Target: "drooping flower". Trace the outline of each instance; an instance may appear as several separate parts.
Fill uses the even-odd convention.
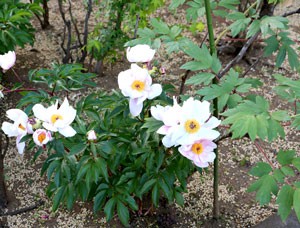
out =
[[[208,167],[209,163],[209,162],[213,162],[216,156],[213,150],[217,147],[215,143],[214,143],[210,140],[204,139],[203,139],[195,141],[193,144],[187,145],[183,145],[178,148],[179,152],[184,156],[189,159],[193,161],[196,166],[203,168]]]
[[[215,117],[211,115],[209,107],[210,103],[206,101],[201,102],[197,100],[194,100],[192,97],[183,103],[182,110],[182,114],[180,122],[177,129],[173,131],[171,137],[171,141],[181,145],[189,145],[196,141],[196,140],[203,139],[213,140],[217,138],[220,134],[219,132],[212,129],[219,125],[221,121]]]
[[[44,129],[37,129],[33,134],[33,139],[36,144],[36,145],[41,146],[45,145],[46,144],[53,139],[52,138],[52,137],[50,132]]]
[[[15,63],[16,59],[16,55],[14,51],[9,51],[8,53],[1,55],[0,56],[0,67],[4,70],[2,71],[6,71],[12,67]]]
[[[143,106],[143,102],[147,99],[152,99],[160,95],[162,91],[162,88],[160,84],[152,84],[152,79],[147,70],[142,68],[135,64],[132,64],[130,69],[120,72],[118,76],[118,84],[121,91],[123,95],[129,97],[129,104],[130,112],[133,116],[137,116],[141,113]]]
[[[54,132],[58,132],[64,136],[66,137],[70,137],[75,136],[76,132],[70,125],[74,120],[76,116],[76,110],[72,107],[70,106],[68,101],[66,97],[65,99],[61,106],[58,109],[58,101],[53,105],[49,106],[51,107],[46,108],[40,104],[38,104],[34,105],[32,109],[35,116],[39,119],[43,121],[43,127],[50,131]]]
[[[1,128],[5,134],[9,137],[17,137],[16,139],[16,143],[19,154],[23,154],[25,146],[25,142],[23,142],[19,143],[23,136],[24,136],[28,133],[31,133],[32,126],[28,123],[28,117],[26,113],[19,109],[8,109],[6,113],[8,118],[15,122],[11,123],[7,122],[6,121],[2,123],[2,128]]]
[[[94,130],[91,130],[87,132],[87,136],[88,140],[93,141],[97,139],[97,138],[96,134]]]
[[[173,97],[173,106],[168,106],[164,107],[159,105],[155,106],[152,106],[150,110],[151,111],[151,115],[156,119],[161,121],[165,124],[157,130],[157,133],[160,134],[165,135],[162,140],[163,143],[165,147],[169,147],[179,145],[175,143],[177,142],[172,142],[172,137],[171,139],[172,132],[176,130],[177,129],[179,124],[182,117],[182,107],[178,105],[177,101],[175,97]]]
[[[137,62],[143,63],[150,62],[154,56],[155,52],[155,50],[151,49],[149,45],[141,44],[140,44],[133,47],[128,47],[127,50],[127,58],[129,62],[134,63],[139,63]]]

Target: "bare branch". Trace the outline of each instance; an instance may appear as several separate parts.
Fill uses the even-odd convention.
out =
[[[287,17],[295,14],[300,14],[300,8],[297,8],[299,9],[289,12],[288,12],[282,15],[283,17]]]

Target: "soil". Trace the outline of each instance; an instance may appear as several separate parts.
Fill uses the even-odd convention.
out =
[[[180,207],[174,204],[167,204],[165,199],[161,198],[159,208],[152,210],[146,215],[132,214],[130,223],[132,227],[252,227],[278,212],[273,199],[269,205],[262,207],[255,201],[255,195],[246,192],[247,187],[255,180],[247,173],[258,161],[264,161],[264,157],[259,153],[251,141],[246,138],[239,140],[224,139],[219,145],[220,157],[220,181],[219,192],[221,217],[219,221],[212,220],[212,187],[213,183],[212,166],[202,176],[198,173],[193,174],[189,181],[188,190],[184,195],[185,201],[184,207]],[[40,157],[35,163],[31,161],[34,151],[26,151],[24,157],[20,157],[17,153],[14,140],[10,140],[10,145],[4,161],[5,178],[8,197],[7,212],[30,206],[37,208],[16,215],[0,217],[0,227],[122,227],[116,216],[110,223],[106,222],[103,213],[95,215],[92,211],[92,203],[77,202],[71,212],[61,207],[56,213],[51,213],[51,201],[46,196],[44,191],[47,185],[47,179],[39,174],[44,157]],[[33,47],[28,46],[24,49],[17,49],[17,62],[13,69],[5,74],[2,82],[6,87],[10,87],[19,82],[23,82],[25,87],[36,87],[37,85],[30,83],[27,76],[30,69],[49,67],[51,63],[57,61],[61,62],[62,57],[60,47],[62,28],[62,22],[58,10],[57,1],[49,0],[51,28],[41,31],[37,20],[32,21],[37,26],[36,41]],[[290,109],[272,90],[275,84],[272,73],[281,73],[292,78],[299,80],[299,75],[292,72],[286,63],[279,69],[275,68],[272,59],[263,59],[246,77],[256,77],[263,81],[264,85],[262,88],[252,91],[258,94],[263,94],[271,103],[273,109]],[[186,58],[180,54],[166,57],[166,52],[158,51],[157,56],[161,63],[167,70],[167,77],[156,79],[163,82],[172,83],[178,87],[184,71],[179,70],[179,66],[186,62]],[[104,90],[117,89],[117,76],[119,72],[128,68],[129,64],[124,57],[124,53],[120,53],[118,60],[114,64],[106,63],[103,76],[95,79],[99,89]],[[275,156],[279,149],[294,149],[300,153],[299,132],[293,131],[286,127],[287,138],[278,140],[270,144],[264,143],[262,144],[269,159],[275,163]],[[175,17],[164,8],[159,10],[152,16],[160,16],[170,24],[175,23],[179,20],[184,23],[183,11],[179,9]],[[16,102],[21,96],[17,94],[8,94],[3,101],[6,109],[15,107]],[[293,16],[291,20],[293,24],[291,31],[293,38],[299,42],[299,16]],[[73,0],[74,6],[73,11],[77,18],[82,18],[82,0]],[[248,58],[254,58],[261,55],[261,44],[257,44],[247,54]],[[290,0],[285,2],[286,5],[278,9],[278,14],[298,4]],[[219,52],[225,65],[233,56],[226,52]],[[237,66],[243,71],[249,68],[249,63],[245,59]],[[218,28],[217,33],[221,32],[224,21],[217,21]],[[185,92],[191,95],[194,91],[194,87],[186,87]],[[87,91],[82,91],[72,95],[74,99]],[[205,34],[201,34],[192,38],[200,40]],[[275,224],[261,227],[276,227]],[[4,114],[2,108],[1,121]],[[96,16],[92,13],[92,18]]]

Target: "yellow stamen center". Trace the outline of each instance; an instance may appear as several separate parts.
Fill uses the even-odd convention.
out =
[[[187,120],[185,123],[185,128],[186,132],[192,134],[197,132],[198,130],[199,132],[200,126],[200,125],[198,121],[194,119],[189,119],[191,120]]]
[[[38,140],[41,144],[46,138],[46,133],[43,132],[39,134],[38,136]]]
[[[24,131],[27,129],[21,124],[19,124],[18,127],[19,128]]]
[[[132,83],[131,88],[134,90],[136,90],[140,92],[144,90],[145,87],[145,83],[141,81],[137,80],[136,80]]]
[[[192,147],[192,152],[198,155],[200,155],[203,151],[204,149],[202,144],[200,143],[194,143]]]
[[[53,125],[57,120],[61,119],[60,120],[64,119],[63,118],[62,116],[58,114],[55,114],[51,116],[51,121]]]

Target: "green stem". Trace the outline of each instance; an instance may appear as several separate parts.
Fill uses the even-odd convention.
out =
[[[218,189],[219,177],[218,173],[219,167],[218,150],[216,149],[215,151],[216,157],[214,161],[214,172],[213,193],[213,218],[215,219],[219,219],[220,215],[219,206],[219,199],[218,194],[219,190]],[[216,55],[216,50],[214,36],[212,18],[210,2],[210,0],[204,0],[205,6],[207,23],[209,38],[210,49],[210,53]],[[218,105],[218,100],[216,97],[213,101],[214,107],[214,113],[213,111],[214,116],[218,117],[218,108],[217,103]],[[217,78],[213,79],[213,84],[217,84],[218,82]]]

